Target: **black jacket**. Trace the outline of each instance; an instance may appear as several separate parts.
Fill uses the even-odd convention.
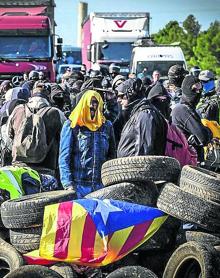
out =
[[[131,115],[128,121],[125,125],[122,131],[120,142],[119,141],[117,156],[120,157],[134,156],[145,155],[164,155],[166,142],[167,125],[164,119],[158,111],[149,101],[144,98],[132,109]]]
[[[212,137],[211,132],[209,129],[204,126],[203,125],[199,116],[194,107],[192,107],[189,103],[182,101],[181,103],[176,105],[172,111],[172,123],[181,129],[188,139],[191,136],[189,143],[195,147],[197,151],[199,160],[202,161],[203,159],[202,154],[203,156],[203,146],[207,145],[210,141]]]

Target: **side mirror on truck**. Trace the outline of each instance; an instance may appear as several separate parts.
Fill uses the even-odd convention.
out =
[[[91,61],[92,56],[91,49],[91,45],[88,45],[87,50],[87,60],[90,61]]]
[[[56,54],[57,58],[62,58],[63,54],[62,53],[62,45],[60,44],[56,46],[57,50],[57,56]]]
[[[57,44],[63,44],[63,38],[59,38],[61,37],[57,38]]]

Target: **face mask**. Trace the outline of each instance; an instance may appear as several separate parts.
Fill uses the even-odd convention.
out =
[[[210,92],[211,91],[215,88],[215,85],[214,80],[211,80],[207,82],[202,82],[203,87],[203,91],[206,93]]]

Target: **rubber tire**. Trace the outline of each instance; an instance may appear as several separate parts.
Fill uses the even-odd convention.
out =
[[[31,228],[11,230],[10,231],[10,241],[13,246],[21,253],[24,254],[34,250],[39,249],[40,242],[42,231],[42,227],[33,227]]]
[[[220,174],[218,174],[214,172],[203,168],[190,166],[184,166],[181,173],[180,180],[180,187],[185,191],[195,195],[199,196],[204,199],[209,200],[220,203]]]
[[[76,199],[75,191],[63,190],[55,191],[40,193],[24,196],[20,198],[6,201],[2,204],[1,209],[1,214],[3,222],[5,227],[11,229],[24,228],[28,228],[34,226],[42,226],[43,221],[44,207],[50,204],[53,204],[71,200]]]
[[[17,252],[15,248],[13,247],[8,243],[2,239],[0,239],[0,277],[5,277],[4,275],[8,274],[10,272],[19,268],[24,265],[24,261],[21,255]]]
[[[195,241],[202,244],[209,244],[215,246],[220,245],[220,235],[211,234],[202,232],[192,231],[186,231],[186,240],[189,241]]]
[[[85,196],[85,198],[89,199],[90,198],[107,199],[111,199],[124,201],[132,203],[134,203],[147,206],[155,206],[159,194],[156,185],[152,182],[145,182],[144,184],[142,183],[122,183],[113,185],[106,187],[103,188],[93,192]]]
[[[212,246],[206,245],[202,245],[192,241],[184,244],[178,247],[174,252],[170,258],[166,266],[163,276],[163,278],[176,278],[189,277],[185,276],[187,269],[187,263],[192,263],[192,259],[196,261],[199,264],[202,276],[198,275],[194,277],[208,278],[206,277],[213,278],[219,277],[220,274],[218,269],[218,257],[217,252]]]
[[[45,278],[62,278],[62,276],[54,271],[44,266],[36,265],[25,265],[27,266],[23,266],[16,270],[5,276],[5,278]]]
[[[77,274],[69,264],[65,263],[58,263],[54,265],[49,268],[51,269],[59,274],[64,278],[77,278],[78,276]]]
[[[157,278],[156,274],[149,270],[149,269],[139,266],[127,266],[118,269],[109,274],[106,278],[124,278],[122,277],[128,278],[132,278],[136,277],[141,278]]]
[[[152,181],[164,181],[177,182],[180,172],[180,165],[178,161],[173,158],[162,156],[138,156],[134,157],[128,157],[115,159],[105,162],[102,166],[101,174],[103,186],[108,186],[114,184],[125,182],[133,182],[137,181],[141,182]]]
[[[184,191],[180,188],[171,183],[167,183],[163,188],[160,193],[159,197],[157,201],[157,207],[161,210],[168,214],[173,216],[186,222],[195,223],[207,230],[214,231],[214,232],[219,231],[220,227],[220,205],[217,204],[210,201],[204,200],[196,196]]]

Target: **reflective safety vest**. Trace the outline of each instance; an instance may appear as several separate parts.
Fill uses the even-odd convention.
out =
[[[18,198],[23,195],[25,195],[25,193],[22,186],[22,176],[24,173],[28,174],[31,178],[36,179],[40,184],[40,176],[37,171],[27,167],[10,166],[6,166],[1,168],[0,169],[0,189],[7,190],[10,194],[10,199]]]

